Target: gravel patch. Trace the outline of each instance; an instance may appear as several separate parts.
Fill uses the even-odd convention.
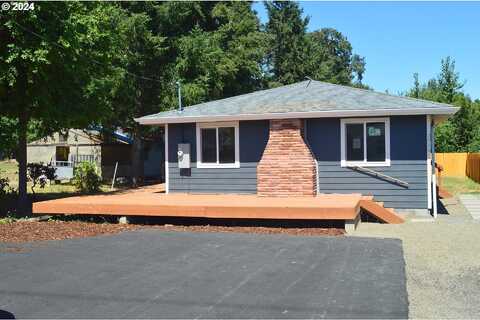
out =
[[[471,219],[461,204],[455,201],[443,202],[450,215],[442,215],[434,222],[409,221],[400,225],[391,225],[367,223],[362,223],[353,236],[365,236],[402,239],[406,265],[407,283],[407,290],[410,304],[409,313],[409,318],[478,318],[480,314],[480,224]]]

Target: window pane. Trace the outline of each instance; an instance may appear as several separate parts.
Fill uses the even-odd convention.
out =
[[[381,122],[382,123],[367,123],[366,127],[367,131],[367,161],[386,161],[385,150],[385,123]]]
[[[363,131],[363,124],[346,124],[346,135],[347,161],[364,161],[364,154]]]
[[[202,162],[207,163],[216,163],[216,129],[214,128],[210,128],[206,129],[201,129],[201,144],[202,148],[201,152],[202,152],[201,156]]]
[[[226,127],[224,128],[218,128],[219,142],[219,163],[235,163],[235,131],[233,127]]]

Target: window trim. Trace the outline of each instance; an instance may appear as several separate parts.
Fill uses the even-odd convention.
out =
[[[386,117],[387,118],[353,118],[341,119],[341,167],[357,166],[370,167],[374,167],[391,166],[390,151],[390,118]],[[385,125],[385,161],[367,161],[367,149],[366,124],[374,122],[383,122]],[[346,158],[346,124],[363,124],[363,132],[364,154],[364,161],[348,161]]]
[[[240,168],[240,162],[239,157],[240,153],[239,138],[239,121],[234,121],[232,122],[222,122],[200,123],[196,122],[196,144],[197,148],[196,157],[197,162],[196,163],[197,168]],[[219,149],[218,128],[222,127],[234,127],[235,141],[234,139],[235,147],[235,163],[219,163]],[[202,150],[201,128],[216,128],[216,163],[206,163],[202,162],[201,156]]]

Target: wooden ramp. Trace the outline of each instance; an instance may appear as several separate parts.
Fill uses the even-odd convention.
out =
[[[360,207],[376,218],[382,222],[390,224],[399,224],[404,222],[404,219],[399,216],[395,213],[393,209],[384,207],[382,202],[374,201],[372,196],[362,196],[360,202]]]

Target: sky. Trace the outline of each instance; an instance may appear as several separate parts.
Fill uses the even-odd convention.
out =
[[[456,68],[465,84],[463,91],[475,99],[480,99],[480,2],[338,2],[300,1],[300,6],[304,9],[304,15],[311,17],[307,31],[313,31],[326,27],[333,27],[345,35],[352,45],[354,52],[366,57],[366,71],[363,82],[373,87],[375,91],[388,91],[393,94],[402,93],[413,86],[413,73],[418,72],[420,81],[424,82],[436,76],[440,71],[440,63],[442,58],[449,56],[455,59]],[[253,7],[257,12],[262,23],[269,21],[263,2],[256,2]]]

